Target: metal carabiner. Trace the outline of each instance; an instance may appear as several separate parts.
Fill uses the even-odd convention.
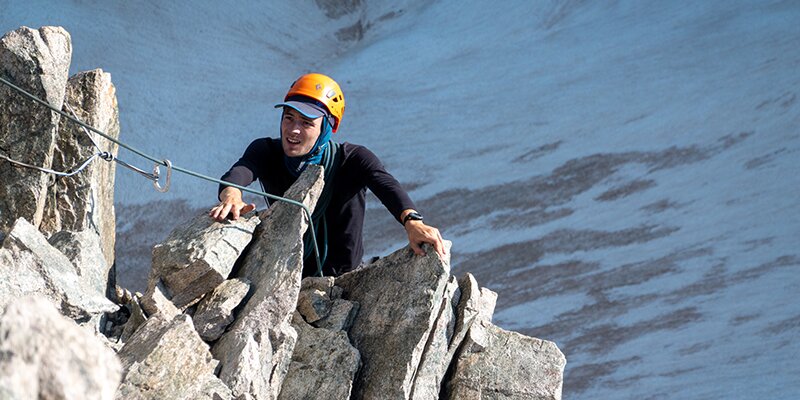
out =
[[[156,190],[162,193],[166,193],[169,189],[171,181],[172,164],[170,160],[164,158],[163,163],[166,165],[167,169],[166,173],[165,186],[161,187],[158,181],[160,174],[159,164],[157,162],[154,166],[153,170],[153,174],[155,177],[153,184]]]

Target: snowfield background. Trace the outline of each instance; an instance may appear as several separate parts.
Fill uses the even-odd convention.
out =
[[[800,397],[800,100],[800,1],[609,1],[553,0],[488,2],[319,0],[240,6],[211,2],[0,1],[0,32],[23,26],[61,25],[71,32],[74,52],[71,73],[97,68],[110,72],[118,92],[123,141],[182,167],[220,177],[254,138],[277,135],[279,111],[273,109],[295,77],[310,71],[324,72],[340,82],[348,102],[343,124],[334,139],[368,145],[408,189],[428,221],[453,242],[453,273],[474,272],[480,283],[500,293],[495,322],[504,328],[555,341],[567,357],[564,399],[787,399]],[[117,168],[118,268],[120,284],[136,289],[144,287],[152,245],[191,214],[214,205],[217,186],[176,173],[170,193],[159,194],[139,175]],[[386,254],[405,243],[404,231],[372,197],[365,234],[369,256]],[[123,150],[119,158],[147,168],[150,164]]]

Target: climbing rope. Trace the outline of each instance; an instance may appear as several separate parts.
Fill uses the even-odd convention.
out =
[[[119,165],[126,167],[152,181],[156,190],[162,193],[166,193],[169,189],[171,178],[171,162],[165,159],[164,161],[167,165],[167,174],[164,187],[161,187],[158,181],[160,176],[160,172],[158,164],[154,165],[153,173],[148,173],[145,171],[127,163],[117,158],[109,152],[103,150],[94,139],[92,133],[83,125],[83,121],[80,120],[70,105],[68,101],[65,101],[65,104],[75,120],[81,123],[81,127],[87,136],[98,151],[99,156],[104,160],[109,162],[113,160]]]
[[[255,190],[208,176],[174,165],[167,159],[159,160],[135,148],[120,141],[97,129],[79,120],[76,116],[72,116],[54,107],[48,102],[15,85],[2,77],[0,77],[0,82],[13,89],[33,101],[48,108],[82,127],[99,151],[87,159],[77,170],[66,173],[51,170],[13,160],[9,157],[0,154],[0,157],[16,165],[39,170],[45,172],[62,176],[70,176],[79,172],[98,157],[106,161],[114,160],[119,164],[131,169],[153,181],[154,187],[160,192],[164,193],[169,189],[172,170],[180,172],[203,180],[236,188],[243,191],[300,207],[303,211],[308,221],[310,231],[315,232],[311,213],[308,207],[301,202]],[[138,155],[155,163],[152,175],[146,172],[120,160],[109,153],[101,150],[88,131],[96,133],[102,137]],[[319,250],[316,238],[312,233],[312,242],[317,264],[318,275],[323,276]],[[160,172],[159,166],[167,167],[164,187],[159,184]]]
[[[15,165],[23,167],[37,170],[51,174],[63,177],[67,177],[72,176],[80,172],[90,164],[93,160],[99,156],[99,153],[95,153],[89,157],[76,169],[74,168],[63,172],[32,165],[12,159],[4,154],[0,154],[0,158],[4,159],[9,162]]]

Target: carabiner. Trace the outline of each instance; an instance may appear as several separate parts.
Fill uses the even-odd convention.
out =
[[[159,164],[157,162],[154,166],[153,170],[153,174],[155,177],[153,184],[156,190],[162,193],[166,193],[169,190],[171,179],[172,164],[170,160],[164,158],[163,163],[166,165],[167,169],[166,173],[165,186],[161,187],[158,181],[160,174]]]

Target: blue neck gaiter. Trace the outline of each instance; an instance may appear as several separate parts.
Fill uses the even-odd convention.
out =
[[[314,147],[305,155],[297,157],[290,157],[284,154],[284,163],[287,169],[293,176],[298,177],[309,164],[320,164],[324,153],[329,147],[332,134],[332,126],[327,117],[323,117],[322,126],[322,131],[314,145]]]

